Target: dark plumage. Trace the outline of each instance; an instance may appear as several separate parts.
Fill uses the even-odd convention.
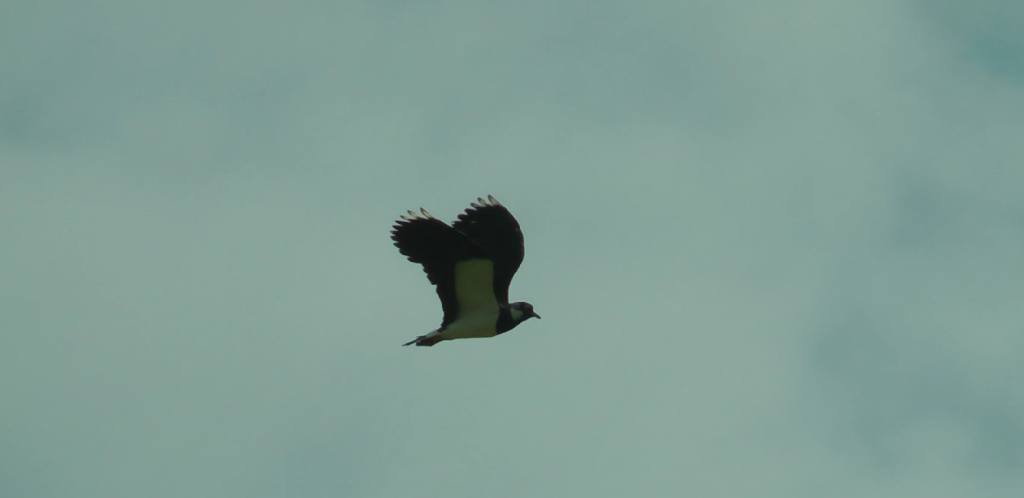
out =
[[[507,209],[489,195],[487,200],[480,198],[450,226],[432,216],[422,208],[419,213],[411,211],[395,223],[392,238],[395,245],[410,261],[421,264],[431,283],[435,285],[444,313],[441,326],[436,330],[413,340],[404,345],[432,346],[440,341],[474,337],[489,337],[506,332],[529,318],[540,318],[528,302],[508,303],[508,288],[524,257],[524,243],[519,224]]]

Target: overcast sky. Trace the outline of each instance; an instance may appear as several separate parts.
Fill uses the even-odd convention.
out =
[[[1024,2],[962,1],[477,2],[53,1],[7,0],[0,19],[0,491],[3,497],[294,497],[1015,497],[1024,494]],[[518,216],[528,252],[510,292],[545,316],[494,339],[449,342],[430,349],[400,346],[440,324],[440,305],[426,277],[391,245],[389,230],[396,216],[420,205],[446,220],[490,193]]]

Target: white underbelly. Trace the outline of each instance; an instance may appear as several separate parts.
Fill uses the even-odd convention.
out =
[[[461,317],[449,325],[440,335],[445,339],[476,338],[492,337],[496,335],[496,324],[499,314],[497,310],[492,313],[482,313],[469,317]]]

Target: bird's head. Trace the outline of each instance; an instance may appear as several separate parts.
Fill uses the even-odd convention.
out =
[[[530,318],[542,318],[534,310],[532,304],[525,302],[515,302],[510,304],[510,308],[513,313],[513,318],[518,322],[524,321]]]

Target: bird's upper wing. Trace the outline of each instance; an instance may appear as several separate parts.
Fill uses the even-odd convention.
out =
[[[480,198],[464,213],[458,216],[458,220],[453,223],[453,228],[471,238],[494,263],[494,293],[499,303],[508,303],[508,289],[513,276],[524,259],[524,240],[519,224],[509,211],[491,196],[486,200]]]
[[[391,233],[395,245],[410,261],[421,264],[431,283],[436,286],[437,293],[441,301],[444,314],[442,326],[448,325],[457,318],[459,307],[455,286],[456,278],[455,265],[461,261],[486,257],[481,248],[465,235],[421,209],[421,213],[410,212],[395,224]]]

